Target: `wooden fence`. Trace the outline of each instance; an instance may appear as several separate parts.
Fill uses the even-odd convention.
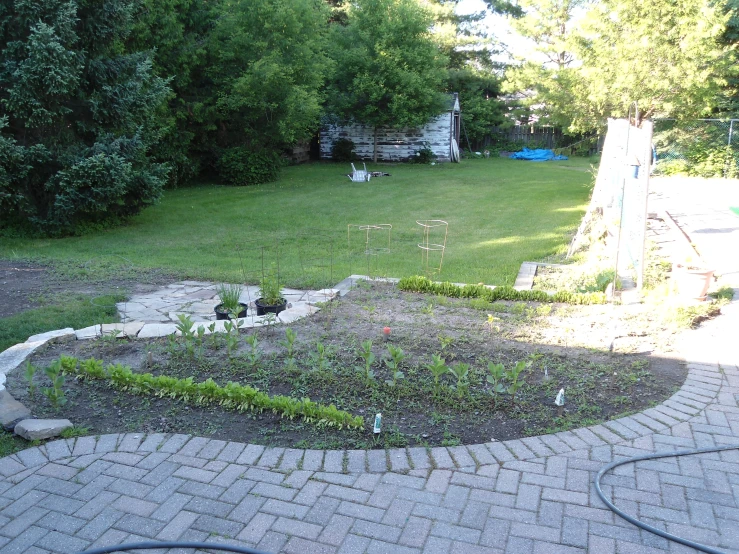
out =
[[[552,127],[539,127],[527,125],[516,125],[516,126],[504,128],[498,127],[491,128],[490,133],[484,139],[473,146],[476,150],[481,150],[493,145],[500,144],[501,141],[515,142],[524,146],[535,145],[533,146],[552,149],[560,146],[561,141],[563,134],[560,129]]]

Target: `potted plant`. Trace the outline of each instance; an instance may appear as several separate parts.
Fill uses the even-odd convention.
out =
[[[702,301],[706,300],[707,293],[713,279],[714,269],[707,269],[698,264],[694,263],[692,257],[688,257],[681,263],[673,264],[672,276],[677,294],[681,298],[686,299]]]
[[[217,287],[217,294],[220,300],[219,304],[215,306],[216,320],[226,320],[234,318],[242,318],[246,316],[247,310],[247,304],[240,302],[240,296],[242,292],[242,285],[228,284],[222,284]]]
[[[277,277],[272,276],[261,279],[259,293],[260,297],[255,302],[257,315],[264,315],[268,313],[278,314],[287,308],[287,302],[282,296],[282,287],[279,283]]]

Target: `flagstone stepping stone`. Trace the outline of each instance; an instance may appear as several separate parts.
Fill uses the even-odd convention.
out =
[[[31,417],[31,411],[21,403],[16,400],[5,390],[0,392],[0,425],[7,430],[12,431],[17,423],[21,420],[27,419]]]
[[[169,323],[146,323],[138,333],[137,338],[143,339],[144,338],[155,338],[167,336],[176,333],[176,325]]]
[[[2,379],[0,379],[0,390],[4,390],[5,375],[20,365],[34,351],[47,342],[44,340],[17,344],[0,353],[0,375],[2,375]]]
[[[117,337],[120,338],[131,337],[135,337],[144,326],[144,322],[131,322],[127,323],[122,323],[102,324],[102,335],[111,335],[118,331]]]
[[[19,422],[15,427],[14,432],[18,435],[30,441],[35,440],[41,440],[58,436],[66,429],[73,427],[72,422],[66,419],[26,419]]]
[[[28,338],[26,342],[36,342],[41,341],[46,342],[51,340],[60,339],[70,338],[75,336],[75,332],[73,328],[64,328],[34,335]]]

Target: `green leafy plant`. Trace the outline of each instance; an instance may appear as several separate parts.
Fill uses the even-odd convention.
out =
[[[432,362],[424,366],[432,373],[434,380],[434,391],[437,396],[441,386],[440,379],[449,369],[444,359],[439,354],[434,354],[432,357]]]
[[[224,322],[224,327],[228,357],[231,358],[233,353],[238,347],[240,340],[240,334],[239,330],[243,323],[240,319],[229,320]]]
[[[265,275],[260,282],[259,295],[262,305],[271,306],[278,305],[283,301],[282,294],[282,285],[280,284],[276,275]]]
[[[505,378],[508,383],[506,390],[507,394],[509,394],[511,398],[511,404],[515,406],[516,395],[524,383],[518,379],[523,371],[531,367],[531,362],[518,361],[511,369],[505,371]]]
[[[51,387],[43,389],[43,393],[47,398],[56,410],[68,402],[63,389],[65,378],[62,371],[62,365],[60,360],[56,360],[44,369],[44,372],[51,382]]]
[[[214,322],[207,326],[209,333],[210,341],[210,346],[215,349],[218,345],[218,335],[215,330],[216,328],[216,323]]]
[[[400,365],[405,358],[405,354],[401,348],[393,345],[388,345],[387,349],[390,357],[385,359],[384,361],[390,372],[391,378],[385,381],[387,385],[394,388],[399,380],[406,378],[404,374],[400,369]]]
[[[256,334],[252,334],[245,337],[245,341],[249,347],[249,348],[246,354],[247,361],[252,368],[256,368],[261,360],[261,352],[258,347],[258,338]]]
[[[433,151],[429,142],[424,140],[423,147],[416,151],[415,155],[408,160],[412,163],[423,164],[429,164],[433,162],[437,159],[437,155]]]
[[[559,291],[551,295],[541,290],[517,290],[510,286],[500,286],[493,289],[480,285],[466,285],[462,286],[447,282],[437,283],[423,276],[414,276],[401,279],[398,283],[398,288],[403,291],[436,294],[457,298],[481,298],[489,302],[500,300],[515,301],[526,301],[564,303],[579,305],[602,304],[606,302],[605,294],[600,292],[576,293],[565,291]]]
[[[487,376],[487,382],[492,385],[491,392],[493,396],[493,400],[494,406],[497,406],[498,395],[502,393],[506,392],[505,380],[506,376],[505,368],[502,363],[495,364],[491,362],[487,364],[490,375]]]
[[[366,340],[361,343],[361,349],[359,353],[360,357],[364,360],[364,367],[357,366],[356,369],[364,375],[365,381],[368,384],[374,380],[374,372],[372,369],[372,365],[375,360],[375,356],[372,352],[372,340]]]
[[[278,343],[286,349],[286,364],[290,370],[295,369],[295,342],[297,338],[297,332],[289,327],[285,329],[285,340]]]
[[[456,389],[458,398],[461,398],[467,392],[469,384],[468,378],[469,376],[470,365],[465,363],[460,362],[452,366],[447,370],[457,378],[456,385],[453,387]]]
[[[217,172],[228,182],[233,185],[241,186],[265,183],[276,180],[280,169],[280,161],[277,153],[266,149],[256,149],[245,146],[237,146],[226,149],[216,163]]]
[[[178,320],[175,324],[176,329],[181,335],[183,344],[188,355],[190,356],[194,356],[195,348],[195,334],[192,330],[194,322],[190,316],[181,313],[176,315]]]
[[[331,156],[333,161],[338,162],[352,162],[356,157],[354,150],[355,148],[355,144],[351,139],[343,138],[338,138],[333,144],[331,150]]]
[[[316,344],[316,350],[311,355],[311,359],[316,370],[321,371],[325,371],[329,369],[328,353],[325,346],[322,342],[318,341]]]
[[[231,318],[236,318],[242,309],[240,302],[240,297],[242,293],[243,289],[242,285],[222,283],[216,289],[222,311],[227,312]]]
[[[119,364],[109,364],[101,374],[97,369],[102,363],[98,360],[89,360],[74,366],[73,372],[81,378],[107,380],[114,387],[122,391],[142,395],[150,395],[160,398],[168,398],[201,405],[214,405],[243,412],[248,411],[258,412],[269,411],[290,419],[301,416],[305,422],[321,427],[360,429],[364,427],[364,420],[362,416],[355,416],[332,405],[327,406],[313,402],[307,398],[298,399],[279,395],[272,396],[246,385],[229,382],[223,387],[211,379],[198,383],[194,382],[193,377],[177,378],[164,375],[141,374],[133,372],[130,367]]]
[[[24,377],[28,384],[28,388],[29,396],[34,397],[36,390],[36,386],[33,380],[35,374],[38,368],[29,362],[31,361],[26,361],[26,364],[24,373]]]

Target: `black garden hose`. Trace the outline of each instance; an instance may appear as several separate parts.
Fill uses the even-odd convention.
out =
[[[595,479],[595,488],[599,497],[608,507],[611,510],[625,520],[640,528],[669,540],[691,547],[697,550],[711,554],[727,554],[721,550],[680,537],[654,527],[639,520],[627,514],[615,506],[611,501],[606,498],[601,489],[600,481],[604,474],[617,467],[626,464],[640,461],[657,459],[671,457],[677,457],[696,454],[708,453],[739,449],[739,445],[728,445],[730,446],[713,447],[690,450],[652,454],[633,457],[613,462],[602,468],[598,473]]]
[[[183,542],[171,541],[169,542],[145,542],[106,546],[83,551],[79,554],[105,554],[113,552],[118,552],[130,550],[155,549],[186,548],[205,550],[219,550],[233,552],[240,554],[271,554],[266,552],[246,547],[220,543],[200,542]]]

